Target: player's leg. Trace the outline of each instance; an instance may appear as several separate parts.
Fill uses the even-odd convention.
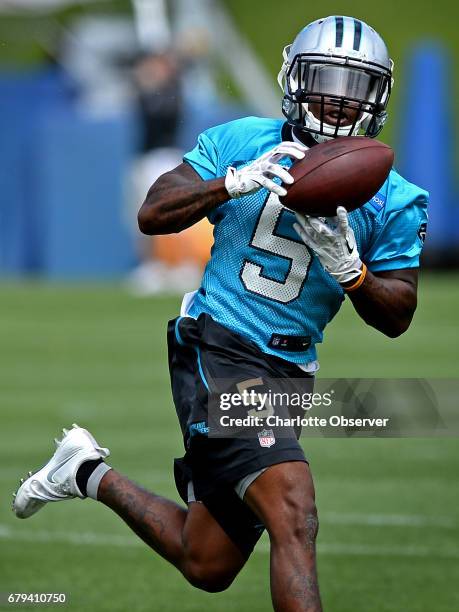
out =
[[[187,510],[172,501],[143,489],[114,470],[110,470],[103,477],[98,488],[97,496],[98,500],[116,512],[145,543],[180,570],[187,580],[196,587],[211,592],[222,591],[228,587],[247,560],[202,503],[190,502]]]
[[[100,446],[91,434],[86,430],[75,425],[70,431],[64,430],[64,438],[60,441],[56,440],[57,448],[50,460],[39,470],[21,481],[21,485],[14,496],[13,509],[18,518],[27,519],[49,503],[90,496],[110,507],[151,547],[178,568],[191,583],[200,588],[211,591],[220,591],[228,586],[242,567],[248,555],[244,555],[201,503],[192,502],[187,510],[172,501],[145,490],[110,468],[103,460],[109,455],[109,450]]]
[[[313,483],[308,464],[302,461],[279,463],[270,467],[248,487],[244,500],[263,522],[269,534],[271,547],[271,590],[274,609],[279,612],[318,612],[322,611],[317,577],[315,541],[318,529],[318,524]]]

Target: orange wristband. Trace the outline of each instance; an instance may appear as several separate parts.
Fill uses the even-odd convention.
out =
[[[361,286],[365,279],[367,272],[367,267],[363,262],[362,264],[362,268],[361,273],[358,279],[355,283],[348,287],[343,288],[346,292],[350,292],[355,290],[359,288]]]

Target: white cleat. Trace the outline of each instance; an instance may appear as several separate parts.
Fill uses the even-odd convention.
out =
[[[18,518],[28,518],[42,508],[46,503],[71,499],[77,497],[84,498],[76,483],[76,473],[81,464],[91,460],[104,459],[110,455],[110,451],[106,448],[100,447],[92,435],[86,430],[75,424],[71,430],[63,429],[64,436],[61,441],[56,440],[56,451],[47,464],[35,473],[29,472],[27,479],[20,479],[20,487],[13,495],[13,510]]]

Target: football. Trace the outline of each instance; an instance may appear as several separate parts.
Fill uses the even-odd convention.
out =
[[[292,185],[286,186],[287,194],[281,198],[282,204],[288,208],[301,213],[316,216],[335,216],[337,205],[342,205],[349,211],[358,208],[370,200],[378,191],[384,183],[392,167],[395,153],[388,145],[367,137],[352,136],[338,138],[315,146],[308,150],[305,157],[292,165],[290,172],[296,181]]]

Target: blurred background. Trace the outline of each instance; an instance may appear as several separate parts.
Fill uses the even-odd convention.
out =
[[[127,279],[133,291],[147,293],[196,285],[211,242],[211,232],[206,221],[177,237],[141,238],[136,227],[136,212],[150,186],[161,173],[180,163],[183,153],[193,147],[198,134],[207,127],[249,114],[280,116],[280,94],[275,80],[283,47],[316,13],[293,1],[279,25],[276,3],[202,0],[104,0],[94,1],[52,0],[0,0],[0,133],[1,202],[0,215],[0,274],[8,278],[33,277],[56,280]],[[372,6],[370,14],[363,1],[356,14],[376,27],[385,38],[395,63],[395,83],[389,122],[381,136],[396,149],[396,166],[403,175],[431,191],[430,221],[424,264],[446,267],[459,265],[459,193],[454,171],[457,166],[454,65],[459,48],[453,24],[445,11],[418,10],[414,21],[410,9],[388,4],[382,12]]]
[[[0,0],[0,591],[68,592],[70,609],[188,611],[269,610],[268,542],[264,539],[229,592],[210,596],[190,588],[168,564],[142,547],[115,516],[90,501],[53,506],[23,524],[13,517],[8,506],[18,478],[45,461],[60,427],[75,422],[88,427],[113,453],[113,465],[156,492],[177,499],[172,477],[172,458],[183,453],[169,388],[165,341],[166,322],[178,314],[181,293],[197,286],[212,243],[212,230],[206,220],[178,235],[150,238],[138,234],[136,212],[156,177],[179,163],[203,129],[248,114],[280,116],[281,93],[275,81],[283,48],[305,24],[324,15],[345,13],[367,21],[385,38],[395,63],[395,86],[382,139],[395,148],[397,170],[431,192],[430,220],[421,273],[418,310],[409,332],[393,341],[365,326],[347,303],[328,329],[320,355],[323,377],[457,378],[459,289],[458,95],[459,7],[447,1],[406,3],[390,0],[378,4],[355,0],[344,3],[326,0],[318,6],[298,0],[282,3],[266,0]],[[337,612],[451,612],[459,609],[459,493],[456,486],[459,458],[457,440],[306,439],[303,444],[313,467],[322,524],[319,542],[319,567],[326,610]]]

